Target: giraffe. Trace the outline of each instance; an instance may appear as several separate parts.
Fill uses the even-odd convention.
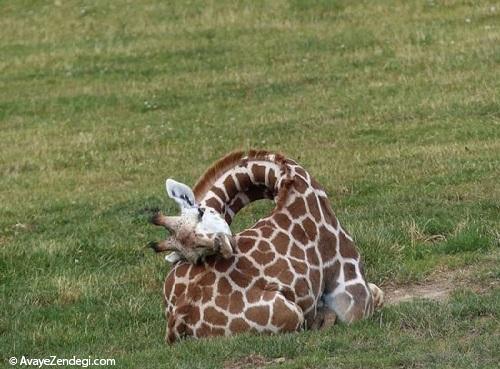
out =
[[[355,246],[352,238],[340,224],[332,210],[325,191],[307,171],[294,161],[276,153],[251,150],[247,153],[241,152],[231,153],[219,160],[199,179],[192,192],[189,188],[176,187],[172,197],[191,206],[188,222],[184,213],[175,219],[158,214],[153,218],[155,224],[164,226],[174,234],[169,240],[152,244],[156,251],[175,250],[174,264],[165,281],[163,290],[167,320],[166,342],[172,343],[183,337],[201,338],[210,336],[231,335],[248,331],[272,333],[297,331],[306,328],[317,328],[322,325],[326,312],[333,311],[340,320],[349,323],[368,317],[383,303],[383,291],[374,284],[366,282],[361,257]],[[193,231],[206,213],[223,218],[229,226],[237,212],[251,202],[263,198],[275,200],[276,205],[270,215],[260,220],[252,227],[232,236],[226,230],[194,237]],[[193,250],[198,250],[196,258],[183,261],[182,256]],[[201,246],[197,244],[197,239],[204,239]],[[195,212],[204,214],[196,217]],[[185,239],[192,240],[186,244]]]

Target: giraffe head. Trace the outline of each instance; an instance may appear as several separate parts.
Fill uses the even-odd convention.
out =
[[[170,262],[175,262],[182,259],[195,263],[209,255],[220,252],[226,258],[232,256],[234,240],[228,224],[220,214],[211,208],[202,206],[196,202],[193,192],[187,185],[177,182],[171,179],[167,179],[166,184],[167,195],[179,205],[181,214],[176,216],[166,216],[160,213],[155,214],[151,220],[153,224],[164,227],[170,232],[171,236],[160,242],[153,242],[149,245],[157,252],[172,251],[165,259]]]

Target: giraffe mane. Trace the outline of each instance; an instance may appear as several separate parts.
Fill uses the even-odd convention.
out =
[[[284,180],[282,186],[278,191],[276,204],[277,208],[281,208],[284,204],[293,181],[290,174],[290,170],[285,156],[281,154],[265,150],[260,150],[250,149],[246,155],[244,151],[235,151],[231,152],[215,162],[212,166],[208,168],[202,176],[198,180],[193,188],[196,201],[200,201],[218,179],[227,171],[232,168],[233,168],[243,161],[252,160],[266,160],[274,162],[279,165],[284,175]]]
[[[229,169],[233,167],[242,159],[244,155],[244,151],[233,151],[223,157],[217,161],[210,167],[206,170],[204,174],[200,177],[196,183],[193,188],[193,192],[197,201],[200,201],[203,196],[207,193],[219,177]]]

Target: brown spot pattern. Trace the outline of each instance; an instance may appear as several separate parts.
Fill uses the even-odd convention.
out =
[[[307,264],[304,262],[299,261],[295,260],[291,259],[293,260],[290,260],[292,266],[296,274],[303,275],[307,272],[308,268]]]
[[[230,297],[229,312],[232,314],[236,314],[243,311],[244,305],[243,297],[242,293],[238,291],[234,291],[231,295]]]
[[[199,279],[198,284],[201,286],[208,286],[212,285],[215,281],[216,275],[215,277],[215,273],[211,272],[207,272],[209,273],[206,273]]]
[[[209,207],[213,208],[216,211],[220,213],[222,213],[222,204],[214,197],[211,198],[205,201],[206,206]]]
[[[263,238],[267,239],[271,236],[273,232],[273,228],[269,226],[265,226],[261,228],[261,234]]]
[[[314,241],[317,235],[317,231],[316,224],[310,219],[312,218],[307,217],[303,222],[302,224],[309,240]]]
[[[332,259],[336,256],[336,244],[337,240],[334,234],[327,230],[326,227],[322,226],[319,231],[320,239],[319,237],[318,248],[324,262]]]
[[[238,190],[234,181],[234,180],[231,175],[228,175],[225,180],[224,179],[223,185],[229,197],[229,199],[233,199],[238,194]]]
[[[282,258],[279,258],[276,262],[272,264],[265,269],[265,274],[271,277],[275,277],[279,275],[283,269],[284,271],[288,266],[287,262]]]
[[[178,264],[175,268],[175,276],[180,278],[185,276],[191,264],[190,264],[186,262],[181,263],[183,264]]]
[[[319,270],[313,269],[312,268],[309,272],[309,277],[310,281],[313,291],[318,292],[319,292],[320,286],[320,274]]]
[[[200,310],[198,306],[190,306],[190,308],[188,312],[186,314],[185,318],[184,318],[187,324],[194,325],[199,321],[200,317]]]
[[[227,271],[232,265],[234,261],[234,257],[227,259],[220,257],[216,259],[214,266],[215,270],[221,273],[223,273]]]
[[[325,287],[325,293],[329,293],[334,291],[338,285],[338,277],[339,279],[341,265],[339,261],[337,260],[334,264],[325,269],[324,275]]]
[[[237,240],[236,245],[237,243],[237,248],[244,254],[248,252],[254,246],[255,242],[255,240],[250,238],[242,237],[238,237]]]
[[[176,287],[177,289],[177,284],[174,288],[174,283],[175,279],[174,277],[174,273],[169,273],[169,274],[165,280],[164,287],[164,293],[166,296],[170,296],[173,288],[175,289]]]
[[[325,220],[329,223],[335,228],[337,228],[338,224],[337,225],[337,220],[331,208],[329,200],[325,197],[319,196],[318,198],[325,217]]]
[[[290,213],[293,217],[300,217],[300,216],[305,214],[306,210],[305,203],[302,197],[297,197],[293,203],[288,207],[288,209]]]
[[[279,274],[278,278],[282,283],[286,285],[290,285],[293,282],[294,276],[292,272],[288,270],[284,270]]]
[[[251,253],[251,257],[259,264],[261,265],[265,265],[269,264],[273,260],[275,256],[273,252],[268,252],[264,253],[257,250],[256,250]]]
[[[259,233],[256,230],[252,229],[242,231],[239,235],[239,237],[252,237],[257,238],[259,237]]]
[[[366,290],[364,286],[360,284],[356,284],[348,286],[347,285],[346,289],[355,299],[356,300],[364,299],[367,295]]]
[[[177,283],[174,289],[174,295],[178,297],[179,296],[185,291],[186,287],[186,285],[182,283]]]
[[[211,188],[211,191],[224,203],[225,203],[231,199],[229,198],[228,198],[223,190],[215,186]]]
[[[214,308],[212,307],[207,307],[204,311],[204,312],[203,316],[205,321],[214,325],[219,325],[221,326],[226,324],[228,319],[226,315],[218,311]]]
[[[215,299],[215,304],[222,309],[227,310],[229,306],[229,296],[227,295],[217,295]]]
[[[287,231],[291,224],[291,221],[288,216],[282,213],[278,213],[273,216],[273,217],[279,227]]]
[[[251,183],[250,178],[248,175],[249,174],[241,173],[236,173],[235,176],[237,181],[238,181],[241,191],[242,191],[246,192],[249,187],[250,187]]]
[[[289,238],[288,237],[285,233],[281,232],[280,232],[273,238],[272,242],[277,252],[283,255],[286,255],[288,251]]]
[[[357,259],[358,255],[359,255],[355,247],[354,243],[347,238],[346,238],[344,233],[340,231],[339,238],[339,242],[340,242],[339,246],[341,256],[345,258],[350,258]]]
[[[314,299],[311,297],[306,297],[298,303],[302,310],[305,311],[306,311],[311,308],[314,304]]]
[[[348,319],[356,320],[360,319],[364,316],[365,312],[365,301],[368,296],[364,287],[360,284],[356,284],[347,287],[346,289],[353,297],[355,302],[350,310]]]
[[[268,242],[264,240],[260,240],[257,246],[257,249],[262,252],[267,252],[271,251],[271,248]]]
[[[201,300],[202,296],[202,291],[201,287],[194,283],[190,283],[188,284],[186,294],[190,300],[195,301]]]
[[[312,193],[308,195],[306,199],[310,214],[312,214],[312,215],[316,221],[317,222],[321,221],[321,214],[318,206],[316,194]]]
[[[229,326],[229,328],[232,332],[239,333],[243,332],[248,331],[250,327],[249,325],[244,319],[240,318],[236,318],[232,320]]]
[[[294,243],[291,249],[290,255],[295,258],[300,259],[305,259],[305,253],[303,249],[295,244]]]
[[[246,295],[246,298],[249,303],[255,303],[259,301],[260,300],[263,293],[262,289],[254,286],[248,290],[245,295]]]
[[[305,245],[308,243],[308,239],[304,230],[299,224],[295,224],[292,230],[292,235],[294,239],[298,241],[302,244]]]
[[[319,264],[319,260],[315,249],[314,247],[310,247],[306,249],[307,262],[311,265],[317,265]]]
[[[305,170],[304,169],[300,167],[296,167],[295,170],[296,173],[301,176],[305,179],[307,179],[307,175]]]
[[[211,335],[214,336],[224,336],[225,334],[225,330],[222,328],[217,328],[216,327],[212,328],[212,330]]]
[[[232,202],[231,206],[230,207],[233,212],[235,214],[244,207],[245,204],[240,197],[236,197]]]
[[[196,330],[196,336],[199,337],[206,337],[210,335],[212,330],[210,326],[209,327],[206,323],[202,323],[200,327]]]
[[[270,169],[268,173],[268,187],[271,189],[275,189],[276,179],[275,171],[272,169]]]
[[[265,184],[265,175],[266,167],[261,165],[256,164],[252,166],[252,170],[254,177],[254,183],[259,184]]]
[[[308,184],[301,178],[296,177],[294,180],[294,186],[295,190],[301,194],[304,194],[306,191],[308,187]]]
[[[345,263],[344,266],[344,277],[346,281],[351,280],[356,278],[356,273],[355,266],[351,263]]]
[[[228,295],[232,290],[232,288],[226,277],[221,277],[219,280],[217,287],[218,294],[224,295]]]
[[[299,278],[296,280],[294,289],[296,292],[297,296],[301,297],[303,296],[307,296],[309,293],[309,286],[306,279],[302,277],[303,278]]]
[[[240,257],[236,265],[237,268],[244,274],[248,276],[252,276],[254,277],[259,275],[259,270],[245,257]]]
[[[230,272],[229,276],[232,281],[240,287],[243,288],[247,287],[250,283],[250,278],[249,276],[242,273],[239,270],[235,269]]]
[[[212,296],[213,296],[213,292],[212,287],[203,287],[202,290],[202,303],[206,303],[211,300]]]
[[[270,314],[269,310],[269,306],[265,305],[263,306],[251,307],[246,310],[245,313],[245,317],[251,321],[263,326],[267,324],[269,320],[269,316]]]
[[[290,332],[294,331],[298,328],[299,322],[299,318],[296,312],[289,308],[285,303],[283,298],[276,298],[273,308],[273,314],[271,323],[275,326],[279,327],[285,332]]]

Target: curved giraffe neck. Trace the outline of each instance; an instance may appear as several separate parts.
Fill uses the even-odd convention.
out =
[[[196,198],[201,205],[212,208],[224,216],[227,223],[231,224],[234,217],[239,211],[252,202],[262,199],[272,199],[279,205],[285,197],[290,181],[290,176],[288,164],[293,162],[280,155],[266,152],[251,151],[245,156],[241,153],[232,153],[227,158],[232,155],[230,163],[220,163],[227,159],[222,159],[213,166],[223,168],[216,173],[210,169],[198,182],[194,190]],[[204,191],[199,189],[206,186]]]

